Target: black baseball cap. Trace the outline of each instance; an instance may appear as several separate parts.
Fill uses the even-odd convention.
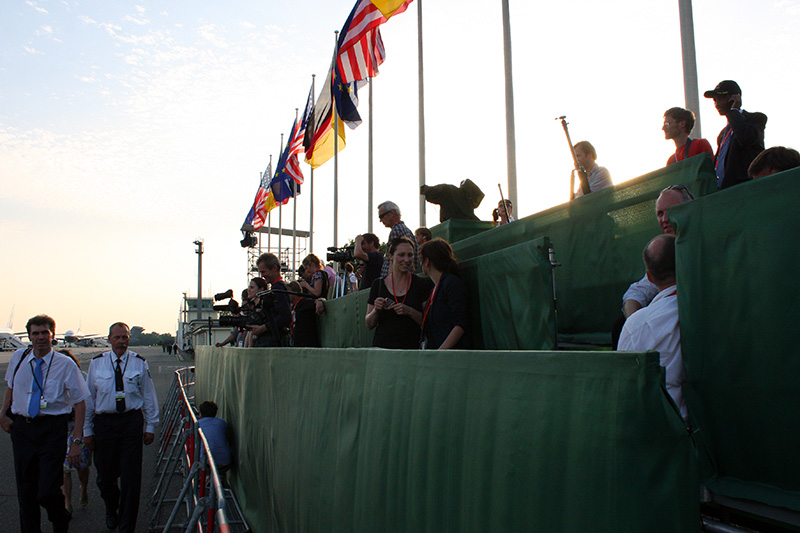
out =
[[[712,98],[716,96],[725,96],[733,94],[741,94],[741,90],[739,86],[735,81],[729,80],[724,80],[717,85],[713,90],[706,91],[703,95],[707,98]]]

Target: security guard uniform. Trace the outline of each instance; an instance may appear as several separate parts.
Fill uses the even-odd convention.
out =
[[[95,436],[94,460],[98,472],[97,483],[106,506],[106,515],[115,519],[118,515],[120,532],[134,532],[140,497],[143,443],[143,432],[152,433],[159,420],[159,411],[155,389],[146,359],[128,350],[119,358],[112,350],[93,358],[90,364],[87,380],[90,398],[87,403],[84,437]]]
[[[40,505],[44,507],[56,533],[68,530],[69,514],[65,508],[65,500],[60,488],[63,483],[63,465],[68,434],[69,415],[74,405],[88,399],[89,392],[78,367],[70,357],[52,350],[39,360],[30,349],[20,349],[13,354],[5,376],[8,387],[12,392],[11,413],[14,421],[11,431],[20,515],[21,531],[26,532],[41,532]]]

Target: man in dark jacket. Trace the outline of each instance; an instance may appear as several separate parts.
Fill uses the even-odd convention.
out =
[[[748,167],[753,160],[764,148],[764,132],[767,119],[766,115],[762,113],[750,113],[741,109],[741,89],[735,81],[729,80],[724,80],[713,89],[704,93],[705,98],[712,98],[719,114],[727,118],[728,123],[719,134],[717,151],[714,157],[718,186],[721,190],[750,179],[748,175]]]

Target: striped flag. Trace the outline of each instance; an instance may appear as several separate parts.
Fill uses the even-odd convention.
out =
[[[342,79],[346,84],[372,77],[378,73],[378,66],[384,61],[385,52],[378,27],[387,21],[389,17],[404,12],[411,0],[381,0],[358,0],[340,33],[338,48],[337,64],[342,75]]]
[[[288,163],[291,158],[297,158],[297,154],[292,154],[291,152],[298,129],[297,119],[292,127],[289,139],[278,163],[275,174],[269,185],[275,205],[283,205],[288,203],[289,199],[300,193],[295,177],[288,170]],[[302,180],[302,172],[300,176]]]
[[[304,151],[303,142],[308,123],[311,117],[313,109],[313,91],[310,89],[304,113],[296,130],[289,143],[289,156],[286,165],[287,171],[298,184],[304,183],[304,177],[299,162],[298,155]]]
[[[251,224],[256,229],[262,228],[266,221],[266,215],[268,211],[266,208],[267,201],[271,195],[269,186],[272,175],[272,165],[270,163],[262,176],[253,204],[244,222],[245,225]]]
[[[303,143],[304,144],[305,160],[313,168],[317,168],[334,156],[334,136],[333,127],[335,110],[333,105],[332,82],[333,69],[331,69],[325,82],[308,121]],[[345,133],[343,121],[338,120],[338,150],[341,151],[345,146]]]

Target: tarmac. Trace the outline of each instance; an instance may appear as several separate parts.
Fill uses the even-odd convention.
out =
[[[10,435],[0,431],[0,518],[0,533],[20,531],[18,503],[17,499],[12,446]],[[89,502],[87,507],[80,507],[77,475],[73,473],[73,516],[70,526],[70,531],[84,533],[108,533],[105,523],[105,508],[96,484],[96,469],[91,466],[88,493]],[[140,354],[148,361],[161,409],[176,369],[193,365],[193,362],[180,361],[178,356],[165,354],[160,347],[133,347],[129,349]],[[157,481],[154,475],[158,439],[160,424],[156,429],[156,443],[144,447],[143,462],[142,490],[136,532],[145,532],[154,510],[148,505]],[[73,354],[79,358],[81,369],[86,372],[93,357],[110,349],[90,348],[70,348]],[[12,352],[0,352],[0,375],[4,378],[7,369]],[[42,508],[42,532],[47,533],[52,532],[52,526],[46,517],[46,512]],[[6,384],[4,379],[0,388],[0,394],[5,394]]]

